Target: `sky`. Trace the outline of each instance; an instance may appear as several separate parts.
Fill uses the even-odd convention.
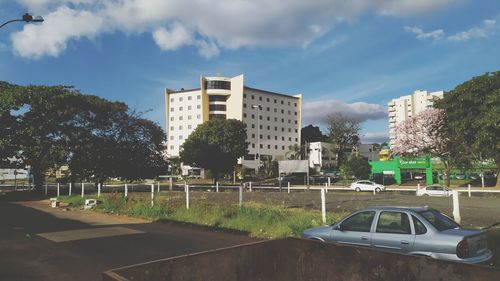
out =
[[[388,141],[387,103],[392,99],[412,93],[416,90],[449,91],[472,77],[500,69],[500,1],[496,0],[286,0],[107,0],[0,0],[0,23],[19,18],[27,12],[45,19],[43,23],[12,23],[0,29],[0,80],[22,85],[72,85],[83,93],[96,95],[109,100],[126,102],[132,109],[143,112],[146,117],[165,127],[164,89],[199,88],[199,76],[236,76],[244,73],[246,86],[290,95],[303,94],[303,126],[311,124],[325,128],[325,118],[336,111],[362,119],[361,141],[365,143]]]

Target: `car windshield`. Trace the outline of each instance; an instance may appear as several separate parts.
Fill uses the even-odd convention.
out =
[[[441,231],[454,228],[460,227],[461,226],[446,216],[435,210],[429,210],[425,211],[419,212],[422,217],[423,217],[430,223],[438,230]]]

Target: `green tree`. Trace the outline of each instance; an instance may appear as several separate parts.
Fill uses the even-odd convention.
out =
[[[369,164],[368,159],[362,156],[360,156],[352,155],[342,166],[341,170],[347,175],[351,175],[357,178],[358,179],[368,179],[369,176],[371,172],[371,167]]]
[[[69,165],[73,178],[90,178],[101,181],[109,177],[120,177],[128,179],[144,178],[166,172],[167,164],[161,154],[164,134],[160,127],[150,121],[128,113],[128,107],[122,103],[108,101],[95,96],[82,95],[71,87],[63,86],[16,86],[4,82],[0,84],[0,104],[2,119],[6,118],[11,121],[8,126],[1,125],[1,130],[6,132],[0,136],[0,142],[3,147],[10,147],[10,153],[21,166],[30,165],[36,188],[42,186],[47,170]]]
[[[222,174],[232,172],[237,163],[237,159],[247,154],[248,141],[246,143],[246,126],[243,122],[233,119],[212,119],[200,125],[191,133],[182,146],[180,153],[181,160],[184,164],[209,169],[211,172],[216,182]]]
[[[500,171],[500,70],[492,73],[488,73],[474,78],[459,85],[451,91],[445,94],[442,100],[436,101],[435,106],[445,110],[445,118],[448,134],[455,136],[454,141],[460,144],[461,153],[455,153],[454,157],[464,158],[459,154],[464,154],[475,160],[480,160],[491,159],[496,163],[497,169],[497,181],[496,186],[500,187],[500,177],[498,177],[498,171]]]
[[[317,142],[326,142],[329,138],[323,134],[318,126],[309,125],[307,126],[302,128],[301,131],[301,145],[305,145],[306,143]]]
[[[341,166],[346,162],[345,150],[359,143],[359,139],[360,123],[359,119],[352,117],[347,116],[341,113],[335,113],[327,117],[328,132],[329,131],[328,139],[333,143],[334,147],[332,151],[336,156],[337,163],[337,167]]]

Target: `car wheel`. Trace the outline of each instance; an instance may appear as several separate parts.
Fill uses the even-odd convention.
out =
[[[382,191],[381,190],[381,189],[377,187],[375,190],[377,193]]]
[[[356,192],[360,192],[362,190],[358,187],[356,187],[355,190]]]

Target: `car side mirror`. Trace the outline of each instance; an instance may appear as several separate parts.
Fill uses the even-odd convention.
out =
[[[338,225],[333,228],[335,230],[343,231],[342,225],[340,222]]]

